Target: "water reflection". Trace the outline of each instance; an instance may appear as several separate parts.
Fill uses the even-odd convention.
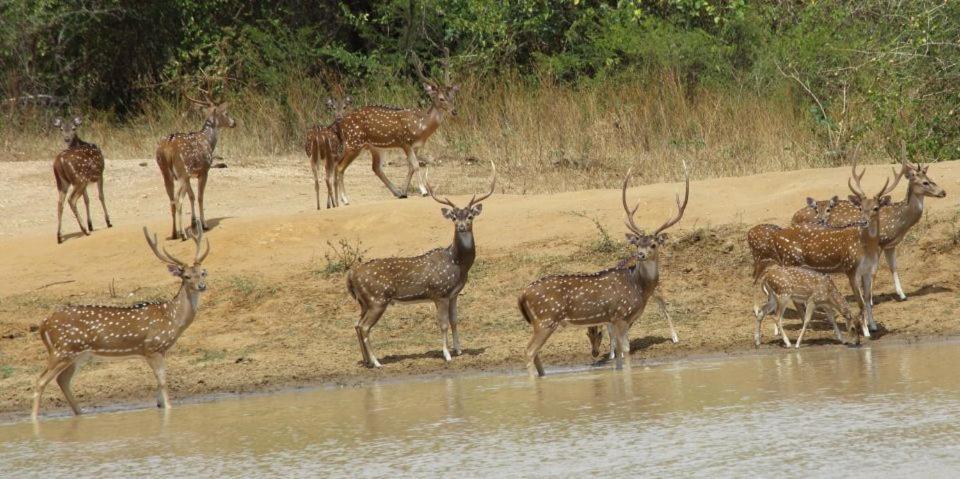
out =
[[[281,394],[182,406],[169,411],[145,410],[109,413],[0,426],[0,464],[10,477],[94,475],[125,476],[143,474],[186,476],[312,475],[366,477],[446,475],[577,476],[641,470],[653,475],[755,475],[761,470],[788,476],[895,473],[943,475],[960,467],[954,412],[960,404],[960,381],[952,368],[960,354],[957,343],[920,346],[848,349],[840,346],[784,351],[720,360],[697,360],[654,365],[635,364],[628,372],[599,367],[570,373],[555,372],[535,381],[523,375],[446,378]]]

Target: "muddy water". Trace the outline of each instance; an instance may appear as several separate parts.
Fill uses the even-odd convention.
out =
[[[627,476],[871,476],[876,475],[951,476],[960,471],[960,342],[858,349],[818,348],[734,358],[698,360],[642,366],[619,372],[604,368],[559,372],[534,382],[524,376],[477,376],[379,384],[361,388],[317,390],[180,405],[167,415],[155,410],[123,411],[0,426],[0,475],[5,477],[110,476],[265,476],[378,477],[445,475],[502,477],[612,475]]]

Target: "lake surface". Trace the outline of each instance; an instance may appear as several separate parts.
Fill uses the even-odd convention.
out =
[[[860,476],[956,477],[960,472],[960,342],[860,348],[809,348],[740,357],[678,361],[614,371],[607,367],[567,372],[547,369],[548,377],[533,381],[524,375],[470,376],[377,384],[356,388],[312,390],[178,405],[169,414],[153,409],[103,413],[0,425],[0,477],[219,477],[302,476],[321,477],[587,477],[606,475],[625,477],[725,477],[729,476],[826,477]],[[54,384],[47,394],[60,394]]]

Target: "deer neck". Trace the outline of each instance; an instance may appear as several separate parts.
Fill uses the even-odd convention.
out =
[[[215,123],[213,119],[207,118],[204,123],[201,132],[207,141],[210,148],[211,154],[215,149],[218,139],[218,130]]]
[[[866,250],[869,252],[874,252],[874,250],[879,250],[880,231],[880,215],[878,211],[877,213],[871,215],[867,226],[860,228],[860,236],[861,242]]]
[[[199,306],[200,298],[200,293],[197,291],[192,291],[184,284],[173,298],[168,303],[168,310],[172,316],[172,320],[175,324],[179,336],[190,325],[194,319]]]
[[[897,209],[898,216],[895,220],[899,227],[908,228],[917,223],[922,217],[924,205],[924,195],[911,182],[908,187],[904,203]]]
[[[657,260],[644,260],[637,263],[634,274],[637,282],[641,287],[645,294],[652,293],[657,287],[659,280],[659,269]]]
[[[416,136],[420,138],[427,138],[433,134],[439,127],[444,117],[444,113],[434,105],[432,105],[426,110],[421,110],[418,112],[419,120],[418,124],[419,128]]]
[[[456,231],[453,242],[450,248],[453,258],[454,263],[460,267],[461,275],[465,275],[472,265],[475,259],[475,250],[474,237],[472,231]]]

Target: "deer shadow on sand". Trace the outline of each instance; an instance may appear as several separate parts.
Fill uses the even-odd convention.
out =
[[[907,294],[907,300],[903,300],[904,302],[913,297],[919,297],[932,294],[936,294],[953,292],[953,289],[941,286],[933,285],[925,285],[912,292]],[[886,293],[874,296],[874,305],[892,301],[901,302],[901,301],[895,293]]]
[[[381,358],[380,361],[384,365],[408,360],[425,359],[438,359],[442,360],[445,359],[441,350],[431,350],[426,352],[418,353],[392,355],[388,355]],[[461,355],[456,355],[453,357],[466,356],[478,356],[486,352],[487,346],[477,348],[463,348]]]

